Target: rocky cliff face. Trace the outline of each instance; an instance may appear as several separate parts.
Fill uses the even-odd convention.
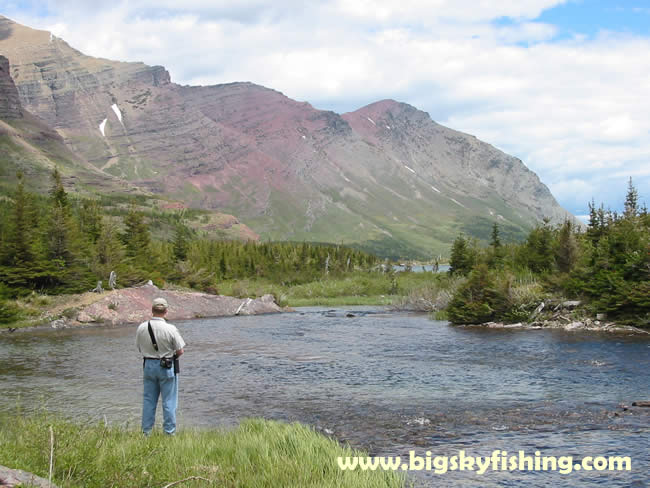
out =
[[[459,230],[486,239],[495,220],[506,235],[519,236],[543,217],[561,220],[567,215],[540,180],[518,160],[469,135],[440,126],[425,113],[405,104],[385,100],[344,115],[315,109],[311,105],[291,100],[279,92],[246,82],[204,87],[180,86],[172,83],[163,67],[149,67],[140,63],[122,63],[85,56],[47,32],[29,29],[0,16],[0,49],[12,62],[12,72],[23,105],[54,126],[70,148],[104,172],[197,207],[222,210],[235,215],[266,238],[356,243],[386,255],[429,255],[445,252]]]
[[[10,74],[9,62],[6,57],[0,55],[0,194],[13,192],[17,179],[17,174],[22,172],[27,187],[32,191],[47,192],[51,185],[50,176],[55,166],[57,166],[69,191],[76,191],[85,195],[110,194],[148,196],[150,204],[165,210],[181,209],[187,207],[184,203],[167,199],[159,200],[131,182],[110,174],[91,164],[77,151],[72,151],[62,136],[72,131],[53,129],[42,119],[23,109],[18,90]],[[216,211],[201,215],[201,221],[188,223],[193,228],[226,238],[249,240],[258,240],[260,236],[234,217]],[[156,85],[169,83],[167,71],[155,69],[136,71],[134,77]],[[0,17],[0,40],[13,31],[6,27],[12,24]],[[30,99],[42,101],[33,106],[46,106],[58,97],[44,97],[40,95]],[[72,112],[73,106],[58,112],[60,121],[65,119],[62,114]],[[43,85],[32,80],[28,85]],[[42,114],[48,116],[48,108]],[[27,93],[35,94],[33,89]],[[57,74],[54,78],[63,78]]]
[[[10,75],[10,68],[8,59],[5,57],[0,55],[0,119],[11,119],[22,118],[23,115],[18,92]]]
[[[17,181],[17,174],[22,173],[25,177],[24,181],[30,190],[46,192],[50,185],[50,176],[55,166],[59,168],[65,185],[71,188],[77,186],[87,194],[91,186],[96,192],[111,193],[116,192],[126,194],[138,192],[133,186],[101,171],[73,152],[66,146],[61,135],[50,127],[42,120],[23,108],[18,90],[10,73],[10,63],[6,57],[0,55],[0,193],[12,192]],[[0,39],[4,32],[0,29]]]
[[[569,214],[558,205],[548,188],[519,160],[470,135],[447,128],[434,122],[428,114],[408,105],[390,100],[384,100],[342,116],[364,140],[378,147],[404,165],[411,174],[425,183],[430,183],[434,191],[451,199],[454,194],[461,196],[472,196],[487,203],[495,194],[508,203],[539,219],[547,217],[555,221],[562,221]],[[485,210],[490,216],[498,218],[497,209],[487,204]]]

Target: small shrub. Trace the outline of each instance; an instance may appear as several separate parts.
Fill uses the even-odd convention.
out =
[[[214,285],[210,285],[206,287],[202,290],[206,293],[214,295],[219,295],[219,291],[217,287]]]
[[[239,281],[237,281],[232,285],[231,292],[232,296],[239,298],[245,298],[249,296],[247,285],[247,283]]]
[[[20,309],[13,304],[4,300],[0,300],[0,324],[9,324],[19,320],[21,314]]]
[[[480,264],[470,274],[468,281],[460,288],[451,301],[447,310],[451,322],[457,324],[477,324],[492,321],[502,316],[508,308],[507,298],[501,290],[497,289],[494,277],[489,271],[486,265]]]
[[[71,319],[77,316],[78,310],[77,308],[71,307],[73,308],[68,308],[64,310],[63,309],[62,316],[69,319]]]
[[[273,290],[271,294],[273,295],[275,303],[279,306],[282,307],[287,307],[289,303],[287,295],[281,292],[282,291]]]

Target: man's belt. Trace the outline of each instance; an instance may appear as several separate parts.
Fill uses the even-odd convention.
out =
[[[173,363],[174,373],[177,374],[180,372],[180,363],[177,356],[176,358],[175,354],[174,356],[166,359],[173,359]],[[159,361],[164,358],[143,357],[143,367],[144,369],[144,364],[146,360],[154,360]]]

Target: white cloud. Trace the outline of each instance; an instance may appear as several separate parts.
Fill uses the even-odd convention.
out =
[[[501,0],[497,2],[490,0],[401,0],[397,2],[393,0],[335,0],[334,5],[334,10],[343,15],[353,17],[375,23],[380,22],[388,23],[403,22],[411,22],[422,23],[435,22],[440,19],[447,20],[459,20],[467,22],[474,22],[487,21],[503,17],[508,17],[520,19],[535,19],[544,9],[565,3],[565,0]]]
[[[97,7],[80,0],[59,0],[50,3],[53,14],[46,18],[15,18],[25,24],[48,29],[88,55],[166,65],[174,81],[184,84],[210,84],[249,80],[281,91],[294,99],[311,101],[317,107],[351,111],[379,98],[394,98],[426,111],[438,122],[472,134],[524,160],[547,183],[561,203],[578,212],[592,196],[616,199],[613,208],[623,199],[628,174],[634,176],[641,193],[648,193],[650,152],[650,70],[650,39],[603,31],[597,38],[580,37],[559,41],[554,26],[534,21],[543,10],[565,2],[561,0],[455,0],[357,0],[323,0],[315,2],[246,0],[237,2],[152,0],[114,3],[110,8]],[[492,21],[509,16],[509,25]],[[623,195],[612,195],[613,188],[622,190]]]

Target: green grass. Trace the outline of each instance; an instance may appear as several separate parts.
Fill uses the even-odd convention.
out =
[[[273,294],[279,304],[293,307],[308,306],[388,305],[402,302],[402,297],[407,296],[414,290],[426,287],[437,280],[444,279],[444,275],[435,275],[431,273],[396,273],[394,283],[391,274],[360,272],[354,272],[341,277],[333,276],[317,280],[307,283],[288,286],[261,279],[228,280],[218,283],[218,290],[220,294],[238,297],[260,297],[265,294]]]
[[[325,487],[394,488],[404,486],[404,478],[396,473],[379,471],[343,471],[338,468],[337,457],[363,455],[301,424],[288,424],[257,419],[247,420],[232,430],[181,430],[174,438],[155,433],[147,438],[135,430],[96,424],[83,425],[41,415],[26,417],[19,414],[1,414],[0,419],[0,464],[12,468],[25,470],[47,479],[50,459],[50,425],[54,434],[54,468],[52,481],[61,488],[84,487],[160,487],[195,475],[210,481],[192,480],[179,484],[185,488],[210,486],[259,488],[294,487]]]

